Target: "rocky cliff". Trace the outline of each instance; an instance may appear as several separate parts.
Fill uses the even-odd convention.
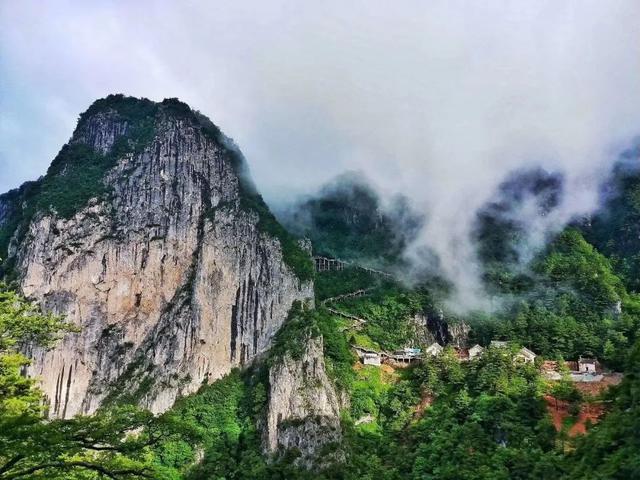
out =
[[[411,325],[417,341],[423,345],[429,345],[435,342],[441,345],[451,345],[459,348],[466,347],[468,342],[469,333],[471,329],[469,325],[463,321],[445,318],[444,312],[438,308],[433,308],[416,315],[411,319]]]
[[[80,327],[80,333],[67,335],[52,351],[34,351],[29,374],[40,377],[53,416],[64,417],[95,411],[102,403],[120,398],[139,403],[158,413],[170,407],[178,395],[192,393],[204,382],[212,381],[266,351],[295,300],[311,301],[313,294],[309,255],[279,226],[247,178],[243,158],[234,145],[209,120],[175,99],[160,103],[112,95],[95,103],[80,119],[78,127],[45,176],[20,199],[5,195],[0,201],[0,246],[9,258],[3,264],[4,273],[14,275],[24,293]]]
[[[271,367],[269,373],[269,399],[266,423],[266,450],[270,452],[283,452],[294,449],[300,453],[297,463],[308,467],[314,464],[324,464],[337,459],[337,451],[333,456],[326,454],[331,445],[337,446],[342,438],[340,423],[340,404],[334,385],[326,374],[323,352],[323,340],[321,335],[314,337],[309,335],[299,344],[304,345],[301,355],[297,358],[288,353]]]

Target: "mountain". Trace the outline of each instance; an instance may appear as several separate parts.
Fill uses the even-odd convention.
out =
[[[640,461],[638,411],[640,356],[640,295],[637,288],[639,196],[637,154],[620,165],[605,190],[604,208],[587,221],[578,220],[532,245],[527,239],[534,222],[551,219],[563,197],[563,176],[542,170],[515,172],[476,216],[473,241],[485,271],[484,280],[495,310],[454,315],[447,309],[446,286],[433,277],[406,282],[411,265],[401,255],[423,222],[402,199],[385,205],[360,176],[345,175],[280,215],[292,230],[313,240],[298,241],[275,219],[248,177],[246,162],[235,145],[209,120],[173,98],[160,103],[112,95],[91,105],[44,177],[0,196],[0,270],[7,284],[0,284],[0,478],[208,480],[214,478],[353,480],[363,478],[465,480],[495,479],[556,480],[636,478]],[[310,252],[347,259],[314,274]],[[595,373],[576,371],[591,364]]]
[[[603,207],[588,221],[581,225],[589,241],[610,258],[617,272],[621,275],[629,289],[636,292],[640,291],[640,171],[638,159],[640,158],[640,146],[625,151],[615,166],[611,176],[602,188],[601,197]]]
[[[424,221],[423,217],[412,209],[406,197],[398,195],[385,204],[363,175],[351,172],[339,176],[327,183],[315,194],[302,197],[285,211],[278,214],[288,229],[311,239],[316,254],[344,259],[374,266],[389,267],[401,263],[403,250],[415,239]]]
[[[126,399],[160,413],[173,405],[176,397],[194,392],[202,385],[222,377],[234,367],[245,365],[267,350],[294,302],[313,303],[313,269],[307,245],[298,242],[279,225],[249,179],[245,161],[237,147],[208,119],[174,98],[160,103],[115,94],[95,102],[83,113],[69,142],[61,149],[43,178],[0,196],[0,254],[4,278],[13,279],[22,292],[47,309],[64,316],[80,330],[67,336],[52,350],[33,349],[29,375],[40,376],[51,416],[67,418],[80,413],[90,414],[102,405]]]

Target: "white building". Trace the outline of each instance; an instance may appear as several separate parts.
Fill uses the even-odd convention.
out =
[[[534,363],[535,359],[537,355],[534,352],[524,347],[520,349],[516,355],[516,359],[522,360],[526,363]]]
[[[381,364],[381,356],[377,353],[366,352],[362,354],[362,360],[364,365],[369,365],[380,366]]]
[[[484,350],[484,348],[478,344],[475,345],[469,349],[468,353],[468,357],[469,359],[473,359],[481,356]]]
[[[524,361],[526,363],[533,363],[537,355],[532,351],[524,347],[516,353],[515,358],[518,360]],[[499,341],[493,340],[490,345],[491,347],[498,348],[505,348],[509,347],[509,342],[505,341]]]
[[[441,354],[444,349],[442,346],[437,343],[434,343],[430,345],[430,346],[426,348],[425,353],[432,356],[436,356],[440,354]]]
[[[588,373],[595,374],[597,371],[597,360],[594,358],[589,358],[580,356],[578,362],[578,371],[581,373]]]

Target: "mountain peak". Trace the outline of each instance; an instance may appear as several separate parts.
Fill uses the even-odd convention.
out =
[[[64,417],[95,411],[100,405],[116,401],[129,391],[130,400],[159,412],[171,406],[177,397],[195,391],[204,383],[214,380],[265,352],[294,302],[313,299],[311,258],[275,219],[243,170],[243,157],[235,145],[209,119],[175,98],[158,102],[119,95],[112,95],[95,102],[81,115],[75,133],[53,161],[46,175],[34,186],[0,198],[0,251],[8,253],[2,269],[14,274],[21,290],[46,308],[64,316],[82,329],[52,350],[35,352],[30,374],[44,378],[42,388],[50,401],[51,416]]]
[[[198,130],[209,139],[228,147],[234,144],[210,119],[177,98],[167,98],[160,102],[155,102],[146,98],[140,98],[118,94],[111,94],[92,103],[87,110],[80,115],[79,120],[71,141],[85,143],[102,153],[107,153],[119,136],[127,135],[135,137],[135,140],[149,140],[158,121],[164,119],[182,120]]]

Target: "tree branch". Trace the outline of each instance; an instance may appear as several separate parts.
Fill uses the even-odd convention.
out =
[[[3,465],[0,469],[0,475],[10,469],[15,465],[21,460],[25,457],[22,455],[17,455]]]
[[[63,462],[52,462],[38,465],[2,476],[0,478],[7,480],[20,478],[48,468],[83,468],[101,473],[102,474],[113,480],[118,480],[124,475],[134,475],[143,478],[151,479],[154,477],[144,472],[148,471],[148,468],[138,469],[109,470],[105,467],[87,462],[78,461],[70,462]]]

